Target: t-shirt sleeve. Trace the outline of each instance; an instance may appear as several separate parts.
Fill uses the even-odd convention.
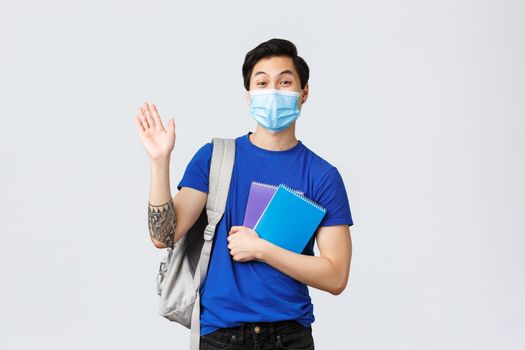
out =
[[[209,183],[208,184],[209,177],[209,173],[211,162],[211,158],[213,147],[212,141],[202,146],[194,155],[188,164],[182,178],[176,187],[179,191],[183,187],[189,187],[208,193]]]
[[[319,226],[329,226],[342,224],[353,225],[353,221],[346,189],[341,176],[337,168],[333,167],[321,179],[314,201],[324,207],[327,211],[320,223]]]

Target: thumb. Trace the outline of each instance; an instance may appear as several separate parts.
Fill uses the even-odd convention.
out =
[[[230,228],[230,232],[227,234],[232,234],[237,232],[238,231],[243,227],[241,226],[233,226]]]
[[[172,134],[174,132],[175,126],[174,118],[172,116],[168,122],[168,124],[167,129],[170,134]]]

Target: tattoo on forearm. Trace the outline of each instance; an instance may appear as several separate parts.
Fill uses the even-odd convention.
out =
[[[160,205],[153,205],[148,202],[148,223],[150,235],[154,239],[163,243],[168,247],[174,246],[176,219],[173,200],[171,197],[168,202]]]

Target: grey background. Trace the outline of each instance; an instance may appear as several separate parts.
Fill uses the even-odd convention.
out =
[[[170,172],[173,194],[189,159],[199,147],[215,136],[236,137],[256,128],[244,99],[241,70],[245,52],[273,36],[292,40],[311,68],[310,95],[297,122],[297,137],[341,171],[347,189],[355,225],[351,228],[354,246],[349,285],[342,295],[334,296],[310,287],[316,320],[312,325],[317,349],[520,349],[525,346],[524,215],[524,112],[525,72],[524,3],[519,1],[262,1],[46,1],[2,2],[0,13],[0,94],[2,103],[0,149],[1,222],[0,263],[1,286],[0,349],[106,349],[187,348],[190,331],[158,316],[155,278],[162,251],[150,244],[146,223],[146,202],[149,192],[149,163],[132,118],[143,101],[157,103],[163,121],[175,116],[177,136]]]

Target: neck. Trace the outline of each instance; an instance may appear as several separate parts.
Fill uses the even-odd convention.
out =
[[[249,140],[255,145],[261,148],[274,151],[282,151],[290,149],[296,145],[298,141],[295,135],[295,122],[293,122],[288,128],[282,131],[275,133],[269,131],[257,124],[256,131],[249,135]]]

